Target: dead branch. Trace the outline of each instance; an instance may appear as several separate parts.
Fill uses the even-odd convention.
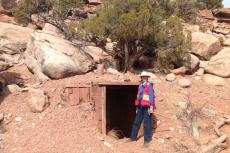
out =
[[[215,132],[218,137],[222,137],[220,136],[225,135],[219,131],[220,128],[227,124],[230,124],[230,118],[228,119],[223,120],[216,124],[215,128],[214,129]]]
[[[228,137],[223,133],[219,131],[220,128],[227,124],[230,124],[230,118],[226,118],[228,119],[224,119],[217,123],[215,127],[214,126],[214,130],[215,134],[219,137],[218,138],[211,142],[212,143],[202,149],[202,153],[216,153],[228,148],[229,146],[227,141]]]
[[[222,136],[216,139],[212,142],[210,142],[212,143],[202,149],[202,153],[215,153],[216,151],[221,149],[222,151],[222,149],[218,147],[220,147],[222,143],[224,143],[227,138],[227,136],[225,135]]]

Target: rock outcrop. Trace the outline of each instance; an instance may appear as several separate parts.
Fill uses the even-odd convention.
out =
[[[33,31],[33,30],[28,28],[22,27],[16,25],[5,23],[0,22],[0,55],[0,71],[6,70],[9,67],[19,63],[20,62],[21,62],[22,57],[21,55],[25,50],[30,37],[30,35]]]
[[[221,45],[219,39],[215,37],[212,35],[204,33],[199,32],[196,32],[192,33],[192,53],[198,56],[202,59],[209,60],[210,58],[221,50]]]
[[[222,50],[216,55],[212,57],[205,68],[205,71],[208,73],[216,75],[220,77],[230,77],[230,48],[225,48]]]
[[[206,83],[210,85],[219,86],[224,86],[228,84],[227,80],[223,78],[213,75],[209,74],[205,74],[202,78],[202,80]]]
[[[60,37],[41,32],[36,32],[31,34],[31,38],[27,46],[27,49],[25,53],[26,63],[29,69],[33,71],[37,75],[39,79],[44,81],[48,79],[48,77],[54,79],[58,79],[77,74],[83,74],[93,69],[94,63],[92,57],[83,51],[79,49],[72,45],[72,43]]]

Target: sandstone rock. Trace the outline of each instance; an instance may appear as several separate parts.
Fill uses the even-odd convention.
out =
[[[197,69],[199,66],[200,61],[199,58],[192,54],[190,54],[191,59],[190,60],[190,71],[194,72],[196,69],[197,71]]]
[[[9,93],[17,93],[21,91],[21,89],[18,85],[14,84],[10,85],[6,85],[8,86],[6,88]]]
[[[45,23],[44,19],[37,14],[32,14],[31,17],[32,23],[39,27],[39,28],[43,28],[45,24]]]
[[[101,48],[93,46],[88,46],[81,48],[84,49],[85,52],[87,53],[91,56],[92,56],[95,62],[100,63],[100,61],[103,57],[104,56],[108,56],[108,54],[101,49]]]
[[[200,66],[200,68],[204,68],[208,65],[208,61],[204,61],[200,60],[199,68]]]
[[[114,43],[106,43],[105,49],[108,51],[113,51],[114,49]]]
[[[199,32],[200,30],[200,29],[199,25],[195,25],[185,24],[184,25],[185,30],[188,30],[192,32]]]
[[[205,71],[208,73],[216,75],[222,77],[230,77],[230,48],[224,48],[224,49],[220,51],[217,55],[213,56],[208,63],[209,64],[205,67]]]
[[[48,96],[45,94],[43,90],[39,89],[31,89],[29,92],[28,107],[29,105],[30,110],[34,113],[40,113],[45,110],[45,109],[49,104]]]
[[[176,78],[175,74],[171,73],[166,76],[166,80],[171,82],[175,80]]]
[[[14,17],[9,16],[5,14],[0,14],[0,22],[11,23],[12,24],[16,24],[15,20],[14,22]]]
[[[215,19],[211,10],[201,10],[203,11],[199,11],[199,16],[206,19],[211,20],[215,20]]]
[[[0,72],[8,69],[11,65],[10,64],[3,61],[0,61]]]
[[[225,46],[229,46],[230,48],[230,39],[228,39],[224,41],[223,44]]]
[[[175,74],[176,75],[185,75],[188,70],[185,66],[179,68],[172,70],[171,69],[171,73]]]
[[[179,79],[178,82],[179,86],[181,86],[183,88],[187,88],[191,86],[191,81],[185,78],[181,78],[183,79]]]
[[[228,8],[219,8],[221,9],[217,9],[212,11],[214,15],[214,16],[219,17],[224,17],[229,18],[230,16],[230,9]]]
[[[30,36],[31,35],[29,34],[33,32],[33,30],[28,28],[22,27],[15,25],[6,23],[2,23],[0,22],[0,65],[0,71],[5,70],[9,67],[22,61],[21,53],[26,49],[26,46]]]
[[[28,28],[22,27],[19,26],[6,23],[0,23],[0,39],[1,37],[0,45],[0,49],[1,53],[6,53],[12,55],[22,52],[24,50],[25,50],[27,43],[30,37],[30,35],[33,31],[33,30]]]
[[[28,44],[27,49],[25,53],[26,60],[25,61],[28,68],[34,72],[41,80],[45,79],[46,81],[46,76],[54,79],[58,79],[77,74],[83,74],[93,69],[94,64],[93,59],[86,53],[80,50],[74,46],[70,42],[59,37],[44,33],[40,32],[36,32],[31,34],[31,38]]]
[[[182,110],[186,110],[188,107],[188,102],[180,101],[182,102],[179,102],[176,104],[177,106],[178,107]]]
[[[202,80],[206,83],[210,85],[219,86],[223,86],[228,84],[228,83],[225,79],[214,75],[206,74],[202,77]]]
[[[230,34],[230,28],[228,27],[227,27],[218,26],[214,28],[213,31],[214,32],[220,34],[226,35]]]
[[[202,68],[198,69],[199,70],[195,73],[196,75],[197,76],[203,76],[204,74],[204,68]]]
[[[45,23],[45,24],[42,30],[44,33],[48,33],[49,34],[58,36],[62,36],[61,31],[56,27],[48,23]]]
[[[199,32],[194,32],[196,33],[192,33],[192,53],[193,53],[198,56],[202,59],[209,60],[210,58],[221,50],[221,45],[219,39],[215,37],[212,35]]]

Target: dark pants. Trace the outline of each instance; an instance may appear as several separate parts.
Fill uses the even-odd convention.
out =
[[[131,140],[136,141],[137,139],[137,135],[141,125],[141,124],[144,119],[144,142],[147,143],[151,141],[152,139],[152,115],[148,113],[148,108],[146,108],[139,106],[138,109],[134,123],[132,128],[131,137],[130,135]]]

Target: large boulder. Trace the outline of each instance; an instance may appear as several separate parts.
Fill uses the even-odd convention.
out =
[[[41,32],[36,32],[31,34],[31,38],[28,43],[26,53],[25,51],[26,64],[30,70],[31,70],[37,75],[40,80],[46,80],[48,77],[54,79],[58,79],[77,74],[83,74],[89,71],[93,68],[94,64],[92,57],[83,51],[79,49],[72,45],[72,43],[60,37]]]
[[[92,46],[86,46],[81,48],[87,53],[92,56],[95,62],[99,63],[101,59],[105,56],[109,56],[105,51],[98,47]]]
[[[224,41],[223,44],[225,46],[230,46],[230,39],[228,39]]]
[[[202,59],[209,60],[210,58],[221,50],[221,44],[218,38],[214,37],[213,35],[207,34],[200,32],[196,32],[192,33],[192,53],[196,55]]]
[[[27,44],[28,41],[30,37],[30,35],[33,31],[33,30],[28,28],[22,27],[15,25],[0,22],[0,61],[1,65],[0,71],[3,70],[4,70],[10,66],[11,66],[20,62],[21,60],[21,53],[25,51]],[[3,65],[5,65],[6,66],[1,66]]]
[[[224,86],[228,84],[227,80],[221,77],[215,76],[216,75],[205,74],[202,78],[202,80],[206,83],[210,85],[219,86]]]
[[[216,75],[222,77],[230,77],[230,48],[225,48],[222,50],[216,55],[212,57],[205,68],[205,71],[208,73]]]

